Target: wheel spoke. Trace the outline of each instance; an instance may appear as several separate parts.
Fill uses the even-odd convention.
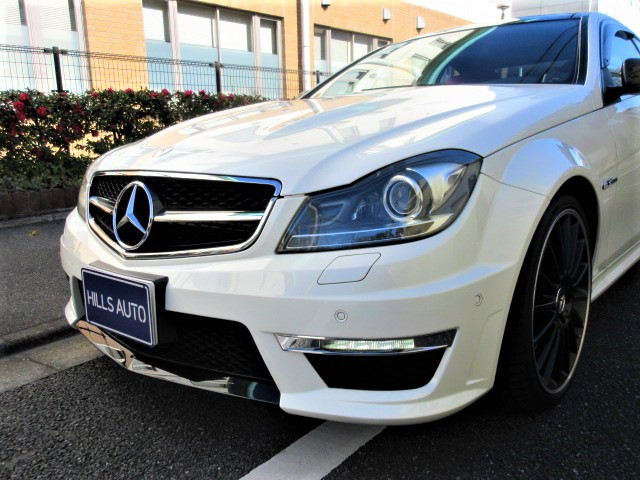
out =
[[[579,347],[579,339],[576,330],[581,330],[583,325],[583,321],[578,317],[572,314],[570,321],[569,327],[567,334],[567,343],[568,351],[573,354],[577,354]]]
[[[561,245],[563,268],[563,274],[568,275],[570,271],[571,265],[573,258],[573,249],[578,237],[579,226],[577,223],[572,225],[570,216],[566,215],[559,223],[560,240]]]
[[[581,308],[579,309],[574,306],[573,310],[572,310],[570,319],[572,324],[578,325],[576,327],[582,328],[584,327],[586,314],[587,311],[585,303],[585,308]]]
[[[572,282],[571,286],[576,289],[580,285],[584,284],[585,280],[589,280],[585,278],[589,270],[589,265],[587,261],[578,264],[578,268],[576,270],[575,275],[572,275]]]
[[[560,345],[560,333],[556,327],[554,331],[553,336],[544,352],[544,356],[540,364],[540,369],[542,376],[548,383],[552,381],[552,377],[556,366],[558,353]]]
[[[572,360],[573,354],[578,350],[575,350],[576,345],[574,332],[573,328],[567,328],[563,333],[564,340],[563,345],[564,345],[563,352],[563,368],[561,372],[564,379],[570,374],[572,366]]]
[[[537,335],[534,333],[533,344],[534,342],[534,348],[537,348],[538,345],[541,340],[551,329],[555,324],[556,322],[556,315],[554,314],[545,324],[541,330]]]
[[[540,311],[554,311],[556,303],[555,300],[552,300],[547,302],[535,305],[534,304],[534,309]]]
[[[575,279],[581,266],[582,265],[586,265],[586,262],[583,262],[583,255],[585,251],[586,247],[586,243],[584,239],[580,239],[576,244],[576,248],[574,254],[571,267],[569,273],[570,278]]]
[[[541,351],[536,356],[536,364],[540,372],[546,363],[552,347],[553,341],[555,337],[557,329],[557,323],[552,321],[550,333],[550,337],[543,345],[539,345],[539,347],[543,347]]]
[[[552,245],[547,245],[547,249],[546,247],[543,258],[549,258],[549,261],[552,265],[554,273],[558,283],[561,281],[563,275],[562,266],[554,249]]]
[[[583,288],[578,287],[574,287],[572,290],[572,296],[575,302],[576,301],[577,301],[581,303],[586,302],[588,299],[588,291]]]
[[[558,282],[555,282],[546,275],[545,272],[541,271],[539,273],[539,278],[543,280],[547,285],[551,287],[552,290],[557,290],[560,286]]]

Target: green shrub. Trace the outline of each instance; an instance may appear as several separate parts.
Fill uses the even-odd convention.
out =
[[[125,89],[120,91],[109,88],[98,91],[93,90],[81,95],[62,93],[44,94],[34,90],[0,92],[0,192],[18,190],[37,189],[78,185],[87,165],[99,155],[111,149],[146,137],[169,125],[205,114],[234,107],[264,101],[260,96],[211,94],[203,90],[197,93],[189,90],[175,92]]]

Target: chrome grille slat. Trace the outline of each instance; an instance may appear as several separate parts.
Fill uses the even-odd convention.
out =
[[[96,206],[106,213],[113,214],[115,207],[115,202],[103,197],[95,196],[89,197],[89,203]]]
[[[90,227],[99,238],[122,256],[128,258],[166,257],[230,253],[248,248],[257,238],[280,192],[280,184],[276,181],[239,177],[136,171],[132,172],[97,172],[91,180],[88,191],[88,218]],[[126,250],[119,245],[113,230],[112,221],[118,196],[125,187],[134,181],[144,183],[158,199],[158,209],[154,209],[152,224],[148,239],[135,250]]]
[[[259,221],[264,217],[264,212],[246,212],[240,211],[218,212],[199,212],[177,211],[167,211],[154,217],[154,222],[216,222],[239,221]]]

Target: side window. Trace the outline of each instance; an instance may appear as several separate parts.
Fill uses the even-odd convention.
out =
[[[611,51],[607,68],[611,76],[612,84],[609,86],[620,87],[622,84],[622,74],[621,76],[622,63],[629,58],[640,58],[640,52],[636,47],[632,39],[626,38],[626,34],[623,32],[619,32],[612,38]]]

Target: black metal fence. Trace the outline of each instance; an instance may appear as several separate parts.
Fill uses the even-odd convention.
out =
[[[91,89],[116,88],[148,88],[154,90],[205,90],[210,92],[258,95],[271,99],[295,97],[304,90],[305,79],[311,87],[330,75],[323,72],[308,72],[296,70],[182,60],[99,53],[51,48],[39,48],[0,44],[0,90],[33,88],[42,91],[64,91],[78,93]]]

